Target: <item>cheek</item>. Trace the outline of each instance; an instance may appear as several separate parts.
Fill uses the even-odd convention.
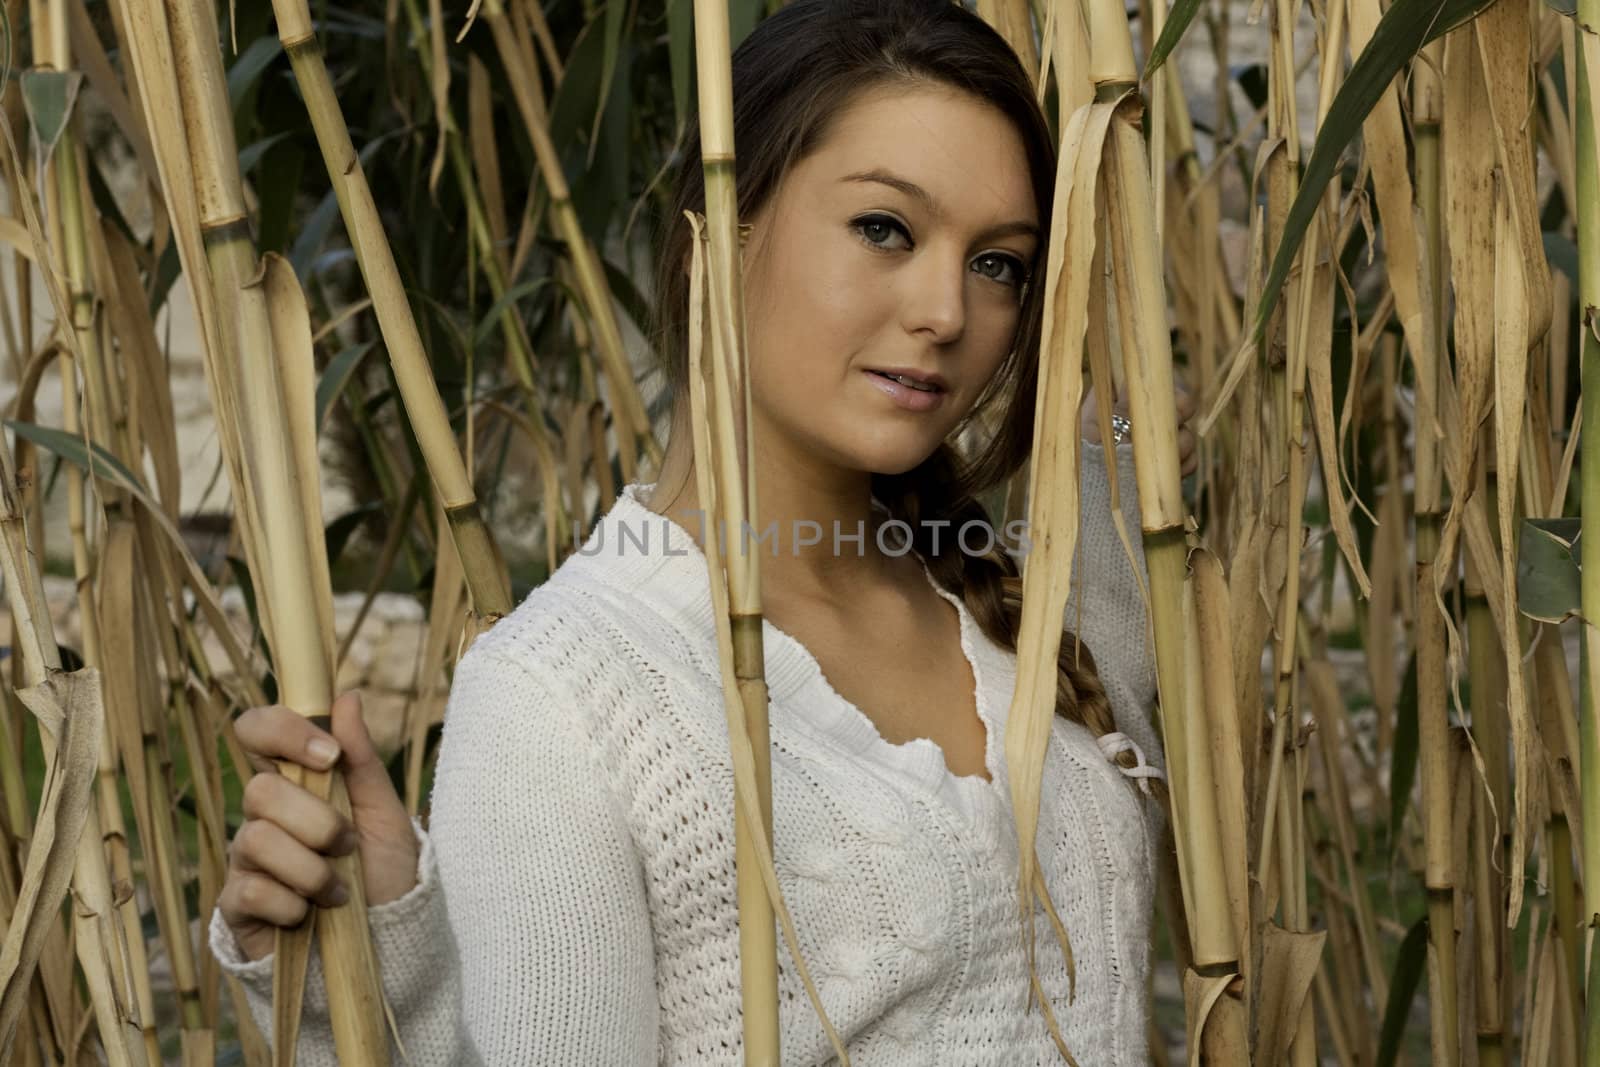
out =
[[[1021,319],[1019,312],[997,310],[977,324],[977,333],[973,339],[975,345],[974,352],[981,354],[980,358],[984,373],[982,377],[985,382],[1003,366],[1015,343]]]
[[[794,384],[809,380],[837,380],[839,372],[869,346],[884,324],[893,320],[893,294],[882,276],[864,268],[860,257],[826,240],[796,243],[798,251],[752,275],[746,306],[747,336],[755,375]]]

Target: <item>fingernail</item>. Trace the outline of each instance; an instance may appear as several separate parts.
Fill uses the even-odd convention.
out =
[[[339,746],[333,741],[327,738],[318,736],[311,739],[307,744],[307,750],[314,761],[323,766],[330,766],[338,759],[340,752]]]
[[[329,898],[334,906],[342,905],[347,902],[349,898],[349,894],[347,889],[343,883],[338,883],[330,893]]]

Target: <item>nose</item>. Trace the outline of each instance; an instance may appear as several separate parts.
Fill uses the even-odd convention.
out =
[[[904,273],[903,320],[907,332],[923,334],[934,343],[947,343],[960,337],[965,325],[966,269],[958,253],[943,254],[925,246],[917,268]]]

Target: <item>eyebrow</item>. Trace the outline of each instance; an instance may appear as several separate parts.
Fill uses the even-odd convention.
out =
[[[920,202],[931,215],[943,219],[944,214],[937,202],[927,190],[909,180],[882,169],[874,169],[845,175],[840,182],[871,182],[885,185],[901,192]],[[1027,221],[1017,220],[996,225],[979,234],[979,239],[989,239],[1010,236],[1029,236],[1038,238],[1039,226]]]

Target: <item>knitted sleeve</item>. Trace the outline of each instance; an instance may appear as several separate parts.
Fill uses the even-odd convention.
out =
[[[1080,636],[1096,659],[1119,730],[1138,744],[1150,763],[1164,765],[1159,738],[1152,717],[1156,696],[1156,672],[1141,581],[1147,582],[1131,443],[1124,443],[1109,451],[1100,445],[1084,441],[1082,447],[1079,551],[1074,566],[1065,615],[1066,628]],[[1120,503],[1132,549],[1132,562],[1113,522],[1107,457],[1115,455]]]
[[[422,840],[418,886],[403,898],[368,913],[386,990],[404,1052],[391,1049],[393,1061],[418,1067],[522,1063],[655,1063],[657,1006],[652,935],[642,873],[628,830],[589,740],[573,724],[576,706],[513,659],[473,649],[459,663],[450,692],[432,796],[431,827]],[[213,915],[212,944],[223,969],[243,982],[252,1015],[270,1036],[272,959],[245,961],[220,915]],[[312,958],[297,1063],[311,1067],[336,1065],[319,959]]]

